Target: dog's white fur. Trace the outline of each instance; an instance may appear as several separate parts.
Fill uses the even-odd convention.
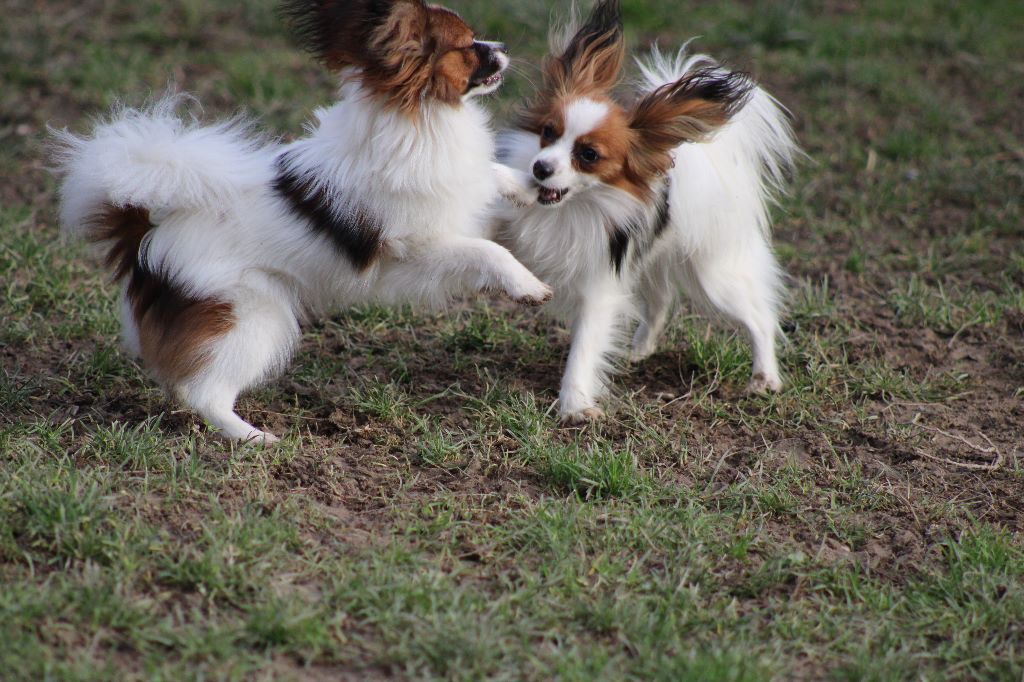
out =
[[[653,354],[681,289],[700,307],[744,328],[750,338],[753,354],[752,391],[777,391],[782,385],[775,349],[783,291],[783,275],[770,247],[770,204],[799,151],[783,109],[768,93],[756,86],[743,108],[706,142],[682,144],[674,152],[675,165],[668,173],[669,222],[661,238],[628,254],[619,273],[611,266],[607,225],[653,225],[658,209],[654,202],[646,202],[573,168],[570,157],[575,139],[600,125],[606,104],[581,98],[566,107],[566,131],[560,141],[541,150],[538,136],[518,130],[500,136],[502,159],[525,172],[541,159],[555,172],[540,185],[570,191],[559,205],[510,208],[499,238],[525,264],[555,289],[555,297],[547,309],[571,326],[571,347],[559,395],[561,417],[575,423],[602,415],[599,403],[616,360],[627,354],[629,325],[636,323],[629,356],[636,361]],[[655,50],[648,60],[639,62],[643,76],[640,97],[713,62],[704,55],[687,56],[683,48],[673,59]],[[664,189],[664,180],[653,188],[656,197]],[[631,238],[632,250],[641,240]]]
[[[88,137],[58,132],[62,230],[81,235],[104,205],[145,207],[156,226],[146,237],[139,258],[191,296],[230,301],[237,321],[231,331],[208,344],[208,360],[197,374],[167,388],[230,439],[275,441],[274,437],[245,422],[233,410],[237,395],[283,369],[300,337],[299,321],[309,310],[318,313],[361,302],[441,304],[454,295],[472,290],[498,289],[519,301],[539,304],[551,291],[502,247],[481,237],[491,206],[500,191],[513,195],[518,185],[514,173],[493,163],[494,143],[486,112],[467,97],[460,107],[424,102],[414,118],[384,106],[354,78],[342,85],[339,102],[319,112],[307,136],[286,146],[253,137],[250,127],[236,122],[204,127],[175,115],[178,101],[168,98],[143,111],[123,109]],[[330,191],[331,209],[341,215],[354,204],[373,212],[383,225],[384,255],[362,272],[356,269],[273,189],[278,159],[286,152],[298,176]],[[123,340],[127,349],[139,354],[139,334],[129,302],[122,303]]]

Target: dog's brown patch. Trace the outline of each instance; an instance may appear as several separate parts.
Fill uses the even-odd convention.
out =
[[[469,87],[470,79],[480,64],[479,58],[475,51],[471,48],[450,51],[442,56],[437,62],[432,77],[431,91],[436,99],[449,103],[457,103]]]
[[[144,238],[154,227],[147,209],[136,206],[116,206],[108,204],[94,217],[89,233],[90,241],[107,244],[105,263],[112,270],[116,281],[127,279],[125,291],[139,334],[140,351],[143,362],[162,381],[173,385],[195,375],[208,361],[208,343],[232,330],[236,320],[232,303],[214,298],[195,296],[160,272],[155,272],[144,262],[143,249]]]
[[[526,130],[539,136],[540,147],[543,149],[555,143],[564,136],[566,127],[565,120],[565,109],[561,101],[551,103],[546,111],[539,110],[530,114],[533,118],[529,121],[525,120],[520,121],[521,125],[527,126]]]
[[[193,376],[209,362],[209,343],[231,331],[236,321],[232,304],[224,300],[194,297],[162,275],[140,268],[133,274],[127,292],[138,327],[142,359],[165,383],[176,384]]]
[[[422,94],[429,85],[431,73],[426,57],[429,26],[429,11],[419,2],[397,2],[384,20],[370,35],[367,47],[369,57],[363,71],[363,82],[371,89],[408,112],[416,111]]]
[[[543,84],[537,95],[519,116],[519,128],[540,134],[544,122],[561,103],[581,97],[603,97],[615,86],[619,79],[625,53],[620,8],[617,0],[606,0],[596,4],[584,25],[578,28],[561,55],[550,55],[545,59],[543,69]]]
[[[649,198],[650,192],[647,179],[637,178],[628,172],[628,160],[636,143],[636,134],[630,129],[627,115],[619,105],[607,98],[596,98],[607,106],[608,114],[598,127],[575,140],[572,161],[574,168],[579,172],[595,175],[605,184],[617,187],[643,200]],[[593,162],[587,158],[586,150],[592,150],[598,157]]]
[[[452,105],[459,103],[481,61],[474,47],[474,32],[456,13],[441,7],[399,2],[387,20],[372,36],[369,48],[379,56],[365,68],[363,79],[368,86],[409,113],[415,112],[425,96]]]
[[[698,142],[727,122],[746,102],[753,85],[745,75],[712,68],[698,70],[645,96],[628,111],[614,100],[611,93],[619,78],[624,55],[621,15],[618,0],[601,0],[594,8],[584,24],[573,36],[561,54],[549,56],[545,63],[543,84],[537,96],[519,116],[518,127],[541,137],[541,147],[548,146],[564,134],[564,110],[571,103],[585,98],[606,104],[609,113],[598,128],[575,141],[573,164],[577,171],[597,175],[604,183],[618,187],[642,200],[652,199],[651,182],[668,171],[672,163],[671,151],[685,142]],[[580,152],[589,148],[597,152],[597,159],[589,162]]]
[[[107,250],[103,262],[113,273],[113,279],[119,281],[131,272],[136,262],[144,237],[155,226],[151,223],[149,210],[135,206],[126,206],[122,207],[106,204],[93,218],[86,236],[89,241],[106,244]]]
[[[371,0],[288,0],[284,10],[298,39],[326,65],[335,71],[355,66],[365,86],[388,103],[409,114],[415,114],[425,98],[454,105],[459,103],[480,61],[474,49],[474,32],[457,14],[445,8],[430,6],[419,0],[395,0],[387,4]]]
[[[443,50],[468,49],[473,47],[474,37],[474,32],[457,13],[441,7],[431,6],[428,10],[429,37],[436,43],[435,48],[439,47]]]

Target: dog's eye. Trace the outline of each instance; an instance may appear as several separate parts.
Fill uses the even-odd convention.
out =
[[[592,164],[597,162],[600,157],[597,151],[591,147],[583,147],[577,151],[577,156],[584,164]]]
[[[556,141],[557,136],[553,125],[549,123],[545,125],[542,129],[541,133],[542,139],[548,142]]]

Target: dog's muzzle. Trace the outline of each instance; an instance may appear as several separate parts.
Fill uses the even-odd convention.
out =
[[[467,88],[467,92],[480,87],[490,87],[498,85],[502,80],[502,74],[509,64],[506,47],[503,43],[476,41],[473,46],[480,64],[471,76]]]

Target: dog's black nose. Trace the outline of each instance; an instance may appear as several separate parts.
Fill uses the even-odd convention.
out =
[[[533,166],[533,175],[538,180],[544,180],[550,177],[554,172],[553,168],[545,162],[537,160]]]

